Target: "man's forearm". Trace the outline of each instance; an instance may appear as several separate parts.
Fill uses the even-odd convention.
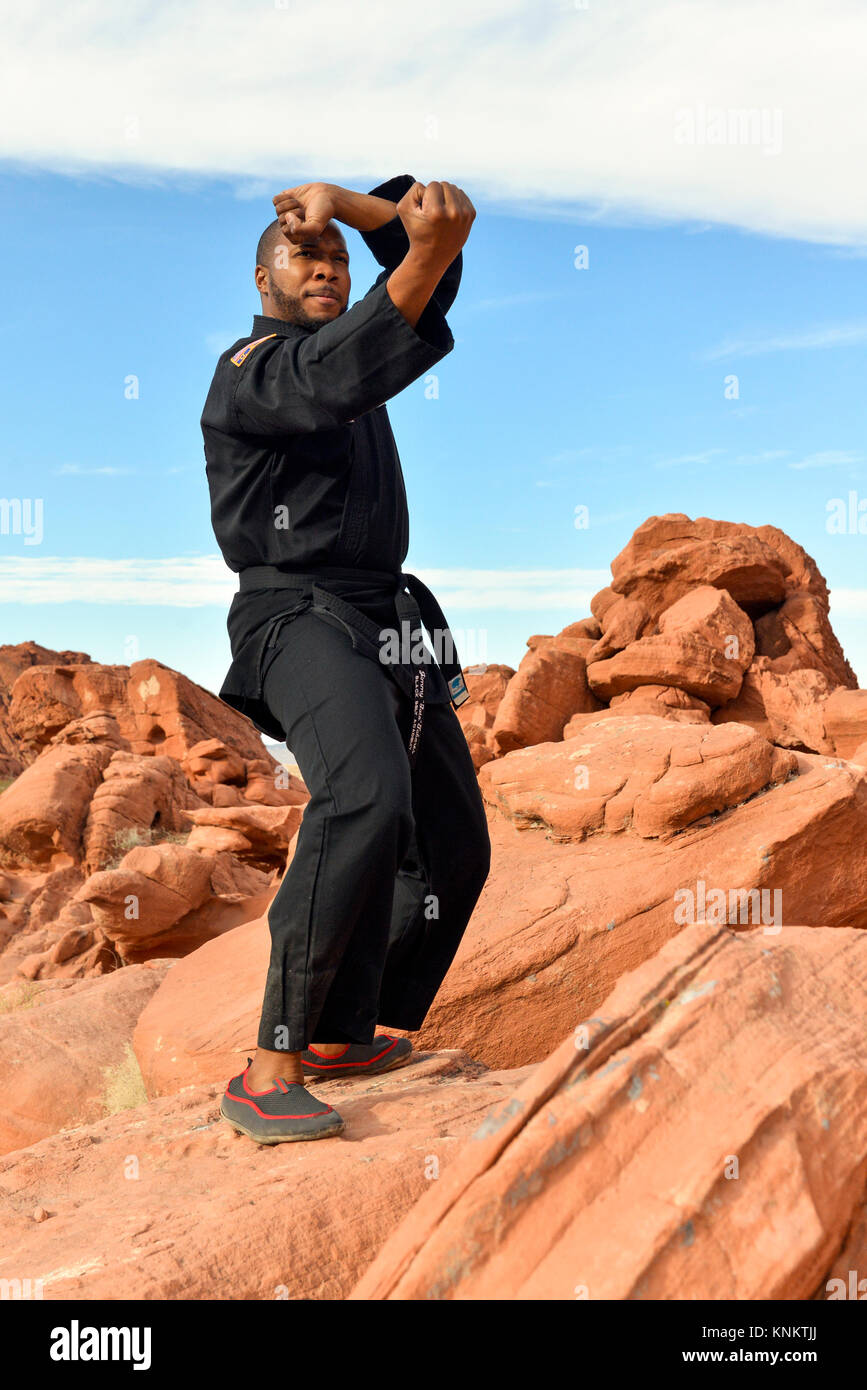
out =
[[[411,327],[415,327],[450,261],[421,252],[411,247],[401,263],[386,280],[386,288],[388,295]]]
[[[398,214],[395,203],[377,196],[359,193],[334,185],[328,185],[334,200],[334,218],[359,231],[369,231],[377,229],[393,219]]]

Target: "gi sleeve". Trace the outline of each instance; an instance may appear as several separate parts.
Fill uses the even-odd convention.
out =
[[[388,295],[385,280],[390,272],[384,271],[373,288],[345,313],[311,333],[276,336],[259,342],[239,366],[225,358],[218,369],[226,388],[214,393],[213,399],[227,401],[226,423],[211,419],[207,422],[234,434],[268,436],[333,429],[382,404],[408,386],[452,350],[455,342],[443,315],[438,311],[412,328]]]
[[[359,233],[378,263],[390,273],[402,262],[409,248],[409,239],[400,217],[396,215],[393,219],[376,229]],[[424,310],[420,323],[433,304],[444,316],[455,300],[462,274],[462,252],[459,253],[444,272],[432,295],[431,300]],[[416,180],[412,176],[404,174],[393,178],[369,191],[369,196],[378,196],[393,202],[399,201]]]

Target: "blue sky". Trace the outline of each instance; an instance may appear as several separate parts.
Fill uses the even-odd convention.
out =
[[[477,206],[460,293],[449,317],[457,346],[439,367],[439,398],[428,400],[421,380],[389,405],[411,502],[411,543],[406,565],[434,585],[465,657],[518,664],[531,633],[553,632],[584,614],[612,559],[646,516],[672,511],[781,527],[813,554],[832,589],[832,622],[862,683],[867,684],[865,534],[828,534],[827,507],[832,498],[866,497],[863,386],[867,316],[863,247],[867,233],[841,197],[841,225],[817,224],[795,187],[787,210],[776,191],[768,218],[738,202],[765,155],[759,148],[727,149],[749,176],[734,177],[730,158],[694,208],[681,188],[637,207],[619,172],[610,189],[553,177],[549,198],[517,196],[493,164],[484,168],[482,134],[461,165],[459,145],[383,140],[352,168],[330,134],[322,165],[292,148],[247,179],[238,168],[214,169],[218,153],[187,148],[184,168],[163,167],[164,150],[122,164],[82,126],[80,160],[67,150],[8,148],[0,169],[0,250],[6,270],[2,312],[3,497],[43,499],[43,535],[33,546],[20,534],[0,534],[1,640],[80,650],[107,664],[154,656],[216,692],[231,661],[224,619],[235,585],[211,533],[199,416],[218,352],[247,331],[259,304],[252,283],[253,250],[277,189],[317,176],[364,191],[394,174],[450,178],[464,186]],[[355,300],[378,271],[357,233],[347,229]],[[575,507],[589,507],[589,527],[575,529]],[[575,268],[575,247],[588,247],[589,266]],[[128,377],[138,378],[139,399],[124,397]],[[729,374],[738,377],[739,398],[724,395]]]

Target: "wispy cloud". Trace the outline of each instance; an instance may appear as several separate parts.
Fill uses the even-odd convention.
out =
[[[863,461],[864,455],[857,451],[833,450],[825,450],[809,454],[797,461],[788,463],[788,467],[795,470],[800,470],[857,464]]]
[[[700,354],[702,361],[713,361],[735,357],[748,357],[777,352],[819,350],[824,349],[857,346],[867,343],[867,321],[859,321],[854,323],[825,326],[799,332],[728,340]]]
[[[790,451],[783,449],[775,449],[771,450],[764,450],[753,453],[740,454],[730,461],[731,466],[758,468],[766,464],[777,462],[786,457]]]
[[[395,172],[457,179],[480,204],[547,218],[556,209],[583,222],[677,219],[696,231],[708,223],[855,247],[867,245],[867,212],[860,178],[867,109],[855,96],[862,88],[867,9],[848,0],[825,0],[821,7],[822,51],[818,62],[815,25],[799,22],[776,0],[613,0],[604,3],[540,5],[533,0],[439,0],[435,6],[380,0],[373,30],[367,8],[340,0],[328,10],[326,104],[320,64],[299,61],[299,55],[323,52],[321,7],[229,0],[120,6],[101,0],[60,8],[43,3],[7,7],[3,25],[4,79],[0,89],[0,158],[77,174],[108,171],[141,184],[209,175],[229,178],[237,196],[265,198],[288,179],[379,180]],[[717,109],[736,136],[722,143],[704,137]],[[779,133],[772,146],[750,134],[779,113]],[[722,92],[725,108],[709,105]]]
[[[65,463],[50,471],[56,475],[74,475],[87,476],[91,475],[124,476],[133,474],[136,470],[130,467],[110,465],[90,466],[84,466],[73,463]]]
[[[863,462],[865,456],[860,451],[848,450],[825,450],[811,453],[786,464],[789,469],[800,470],[837,466],[851,466]],[[785,449],[768,449],[749,453],[743,453],[727,459],[725,467],[743,467],[757,469],[778,463],[790,457],[792,451]],[[727,452],[724,448],[715,447],[709,449],[661,460],[654,466],[660,469],[689,465],[709,465]]]
[[[589,612],[589,602],[593,595],[610,582],[609,570],[569,568],[565,569],[492,570],[435,569],[415,571],[434,591],[447,612],[453,609],[495,609],[515,611],[558,609],[573,613],[578,617]]]
[[[859,588],[835,588],[830,591],[830,607],[833,613],[867,615],[867,589]]]
[[[661,460],[656,462],[655,467],[659,469],[677,467],[687,465],[708,465],[717,457],[726,451],[718,446],[706,450],[682,455]]]
[[[216,605],[227,608],[237,587],[237,578],[218,555],[148,559],[106,559],[91,557],[0,557],[0,584],[6,604],[44,604],[147,605],[188,608]],[[434,590],[444,607],[451,609],[492,609],[522,611],[561,609],[579,614],[589,612],[589,599],[611,579],[607,570],[582,568],[509,570],[456,569],[414,570]]]
[[[161,559],[117,559],[94,557],[15,556],[0,558],[0,586],[7,604],[58,604],[81,603],[105,606],[156,605],[184,608],[213,604],[229,604],[238,581],[219,556],[178,557]]]
[[[526,292],[487,298],[483,299],[461,306],[461,313],[469,313],[516,308],[535,303],[562,299],[564,294],[560,291]]]

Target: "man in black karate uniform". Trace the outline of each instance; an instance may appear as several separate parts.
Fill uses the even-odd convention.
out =
[[[373,1075],[410,1060],[411,1043],[376,1031],[378,1022],[405,1031],[419,1029],[454,956],[490,868],[490,844],[483,804],[467,744],[454,709],[468,694],[443,614],[426,585],[401,570],[409,539],[405,488],[385,402],[433,367],[455,345],[444,316],[458,291],[464,245],[476,212],[462,190],[447,182],[419,183],[406,174],[363,195],[328,184],[303,185],[274,198],[278,218],[264,232],[257,250],[256,284],[263,304],[251,332],[221,355],[202,415],[213,528],[227,563],[241,578],[228,618],[233,662],[219,695],[264,732],[288,743],[310,792],[294,853],[268,914],[272,945],[255,1056],[222,1096],[222,1114],[236,1128],[261,1143],[324,1137],[344,1128],[338,1112],[306,1091],[303,1076]],[[363,299],[347,309],[350,284],[346,243],[332,217],[357,229],[384,269]],[[435,641],[433,655],[423,641],[422,622]]]

